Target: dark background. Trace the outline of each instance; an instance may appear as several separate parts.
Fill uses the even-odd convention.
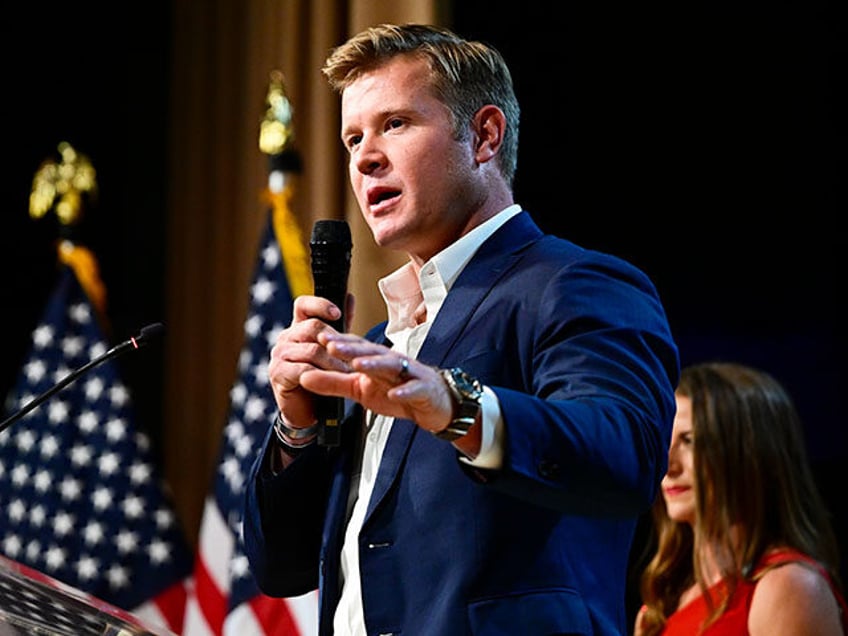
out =
[[[619,254],[643,268],[659,286],[685,363],[722,358],[751,363],[770,371],[791,390],[806,425],[812,462],[844,543],[848,530],[842,486],[848,449],[843,397],[846,390],[844,302],[848,158],[847,25],[845,3],[801,2],[653,9],[631,7],[578,9],[570,3],[461,0],[454,8],[455,28],[464,35],[494,43],[510,63],[523,112],[516,197],[546,229],[582,244]],[[0,392],[5,395],[15,380],[55,274],[55,215],[37,222],[28,218],[28,197],[33,173],[64,139],[89,156],[98,171],[99,196],[76,235],[96,253],[109,296],[108,315],[117,341],[164,316],[168,139],[170,2],[152,2],[121,16],[64,6],[25,5],[2,26],[4,167],[0,195],[0,248],[4,325],[0,342]],[[152,347],[125,369],[143,421],[160,421],[162,349]]]

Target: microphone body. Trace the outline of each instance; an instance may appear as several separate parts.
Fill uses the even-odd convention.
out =
[[[340,318],[328,324],[343,333],[345,326],[345,309],[352,243],[350,230],[346,220],[317,220],[313,227],[310,243],[311,253],[311,266],[314,285],[314,294],[327,299],[334,303],[341,311]],[[318,443],[324,446],[338,446],[340,441],[340,423],[344,413],[344,398],[316,395],[315,400],[315,414],[319,424]]]
[[[141,329],[140,334],[117,345],[70,373],[56,384],[29,402],[22,408],[9,417],[0,424],[0,433],[4,430],[56,393],[88,371],[104,362],[129,350],[138,349],[147,344],[153,338],[160,336],[164,330],[162,323],[154,323]]]

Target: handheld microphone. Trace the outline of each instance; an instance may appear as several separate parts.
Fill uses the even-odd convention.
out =
[[[0,424],[0,432],[41,404],[47,399],[88,371],[106,361],[129,350],[136,350],[149,343],[153,339],[160,336],[164,330],[162,323],[153,323],[141,329],[139,335],[129,339],[115,346],[64,377],[61,381],[32,400],[23,407]]]
[[[345,324],[345,309],[352,243],[350,230],[346,220],[318,220],[314,224],[310,241],[311,253],[311,265],[314,284],[314,294],[329,300],[339,308],[342,314],[340,318],[330,323],[337,331],[343,332]],[[319,424],[318,443],[324,446],[338,446],[340,423],[344,413],[344,399],[331,396],[319,396],[315,397],[315,414]]]

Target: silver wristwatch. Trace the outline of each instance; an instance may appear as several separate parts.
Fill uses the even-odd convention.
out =
[[[454,402],[453,418],[447,428],[434,433],[437,438],[451,442],[467,434],[468,430],[475,424],[481,411],[483,390],[480,382],[459,368],[444,369],[439,371],[450,391]]]

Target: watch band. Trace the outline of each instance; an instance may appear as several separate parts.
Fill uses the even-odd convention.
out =
[[[455,367],[448,369],[441,370],[440,373],[451,393],[454,404],[454,409],[452,421],[446,428],[433,433],[438,439],[452,442],[466,435],[471,427],[476,423],[482,408],[482,386],[480,382],[459,368]]]

